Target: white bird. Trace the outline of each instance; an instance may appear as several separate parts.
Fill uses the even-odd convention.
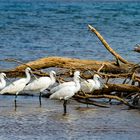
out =
[[[81,91],[83,91],[85,93],[89,93],[95,91],[93,90],[98,90],[103,88],[104,86],[104,85],[101,81],[100,79],[102,78],[97,74],[95,74],[93,78],[94,79],[89,79],[82,82],[81,83]]]
[[[31,78],[30,73],[31,72],[32,72],[30,68],[28,66],[25,70],[26,78],[22,78],[18,80],[15,81],[1,90],[0,93],[1,94],[7,93],[14,94],[15,94],[15,110],[17,106],[16,103],[16,99],[18,94],[23,90],[26,85],[27,84],[28,84]]]
[[[41,77],[37,79],[36,79],[27,85],[26,86],[24,89],[26,91],[30,91],[39,92],[40,93],[39,97],[40,107],[41,105],[41,96],[42,92],[48,88],[49,87],[53,85],[56,81],[56,72],[55,71],[51,71],[50,73],[50,77]]]
[[[74,79],[76,79],[78,75],[79,76],[80,76],[80,72],[79,71],[75,71],[74,74],[73,81],[66,82],[62,83],[55,87],[50,90],[51,93],[53,93],[66,86],[76,85],[75,84]]]
[[[0,90],[4,88],[6,85],[6,81],[5,80],[6,74],[4,73],[0,73]]]
[[[50,99],[58,99],[62,100],[63,98],[64,102],[63,104],[64,110],[64,114],[65,116],[67,112],[66,108],[67,100],[70,98],[76,93],[80,90],[80,80],[79,82],[80,76],[80,72],[78,71],[75,72],[74,81],[71,82],[71,84],[66,84],[68,85],[62,86],[62,87],[57,90],[59,91],[54,92],[50,97]]]

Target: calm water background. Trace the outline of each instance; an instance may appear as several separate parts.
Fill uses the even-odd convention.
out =
[[[9,58],[15,58],[19,60],[26,61],[34,60],[38,58],[52,56],[63,56],[84,59],[112,60],[114,59],[107,51],[100,42],[94,34],[89,31],[87,25],[90,24],[94,26],[104,37],[113,49],[116,51],[126,59],[130,61],[139,62],[140,56],[138,53],[132,51],[135,45],[140,42],[140,2],[128,1],[130,2],[114,1],[106,1],[82,0],[15,0],[0,0],[0,53],[1,51],[0,59]],[[0,68],[7,68],[15,66],[16,64],[0,62]]]
[[[140,56],[138,53],[132,51],[135,44],[140,43],[140,2],[128,1],[130,2],[114,1],[99,1],[97,2],[93,0],[44,0],[0,0],[0,59],[10,58],[14,58],[25,62],[43,57],[54,56],[63,56],[84,59],[110,60],[114,59],[107,51],[100,42],[95,35],[88,30],[87,25],[90,24],[100,31],[100,32],[111,46],[115,50],[127,60],[135,62],[139,62]],[[62,116],[62,103],[45,99],[43,99],[43,108],[38,107],[38,97],[18,97],[18,109],[15,113],[13,102],[14,97],[10,96],[0,96],[0,139],[4,140],[11,139],[17,140],[22,139],[35,139],[44,140],[48,139],[63,140],[79,139],[86,140],[84,139],[101,140],[99,139],[108,140],[121,139],[126,140],[130,139],[139,140],[140,134],[140,115],[139,111],[133,110],[127,110],[127,106],[113,106],[108,109],[104,109],[93,107],[86,109],[85,105],[80,104],[73,101],[69,104],[69,115],[65,117]],[[0,61],[0,69],[10,68],[15,66],[18,64]]]

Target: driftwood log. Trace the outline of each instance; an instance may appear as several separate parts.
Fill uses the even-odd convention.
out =
[[[136,105],[135,106],[127,102],[125,97],[131,97],[140,92],[140,77],[139,73],[140,69],[140,65],[129,62],[123,58],[113,50],[101,35],[95,28],[90,25],[88,25],[89,28],[91,32],[95,33],[95,34],[99,39],[108,51],[114,56],[116,61],[107,61],[87,60],[83,60],[72,58],[56,57],[58,56],[43,58],[34,61],[28,62],[25,65],[24,63],[14,68],[9,70],[5,70],[1,71],[6,73],[8,77],[14,77],[23,76],[24,74],[24,70],[27,66],[32,68],[33,71],[34,69],[34,74],[35,74],[39,76],[49,75],[45,72],[40,71],[40,69],[52,68],[59,69],[57,70],[60,76],[65,75],[63,76],[67,77],[71,76],[71,72],[75,71],[76,70],[80,70],[81,72],[81,76],[86,79],[90,78],[94,75],[89,74],[88,71],[95,72],[102,76],[106,81],[108,88],[104,88],[103,90],[96,91],[93,93],[87,93],[85,97],[85,95],[81,95],[80,93],[75,96],[77,101],[80,101],[84,103],[82,99],[88,98],[85,103],[87,103],[97,105],[93,102],[92,102],[91,98],[103,98],[114,99],[119,101],[130,107],[136,108],[140,108]],[[111,79],[115,79],[115,81],[118,77],[120,80],[121,78],[120,83],[110,83],[109,80]],[[60,67],[62,70],[62,68],[66,70],[65,72],[59,71]],[[15,61],[19,63],[20,62],[15,60],[9,59],[11,60],[7,59],[7,61]],[[124,94],[121,93],[126,93],[124,97]],[[98,105],[100,106],[105,106],[103,105]],[[114,94],[115,91],[115,96]],[[123,96],[118,96],[121,95]]]

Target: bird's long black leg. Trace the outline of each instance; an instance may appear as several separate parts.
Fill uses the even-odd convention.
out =
[[[17,93],[15,96],[15,101],[14,99],[15,105],[15,110],[16,112],[17,104],[17,99],[16,101],[17,97]]]
[[[68,100],[64,100],[63,106],[64,108],[64,114],[62,115],[66,115],[67,111],[66,109],[67,101]]]
[[[89,107],[88,100],[88,98],[84,99],[86,100],[87,109]]]
[[[41,95],[42,95],[40,91],[39,100],[40,106],[40,108],[42,104],[41,99]]]
[[[111,102],[112,99],[110,98],[108,102],[109,104],[113,104]]]

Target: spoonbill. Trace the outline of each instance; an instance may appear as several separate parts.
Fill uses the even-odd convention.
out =
[[[70,82],[66,82],[62,83],[55,87],[50,90],[51,93],[53,93],[66,86],[75,85],[75,82],[73,81],[68,81]],[[74,74],[73,80],[77,78],[77,76],[80,76],[80,72],[79,71],[75,71]]]
[[[63,104],[64,110],[64,114],[62,115],[66,115],[67,111],[66,107],[67,103],[67,100],[70,98],[76,93],[80,90],[80,72],[78,71],[76,71],[74,77],[74,81],[71,82],[71,84],[66,84],[65,86],[61,86],[61,88],[60,88],[56,91],[50,96],[50,99],[57,99],[62,100],[62,99],[64,100]]]
[[[15,81],[1,90],[0,93],[1,94],[7,93],[14,94],[15,94],[15,101],[14,99],[15,103],[15,110],[17,106],[16,101],[18,95],[24,88],[29,82],[31,78],[30,72],[31,73],[32,73],[31,68],[27,67],[25,70],[26,78],[22,78],[20,79]]]
[[[0,73],[0,90],[4,88],[6,85],[6,81],[5,80],[6,74],[4,73]]]
[[[49,87],[53,85],[56,81],[56,72],[54,71],[50,71],[50,77],[41,77],[37,79],[36,79],[27,85],[26,86],[24,89],[26,91],[30,91],[39,92],[40,93],[39,97],[40,107],[41,105],[41,96],[42,92],[48,88]]]
[[[95,74],[93,78],[94,79],[89,79],[82,82],[81,83],[81,91],[83,91],[85,93],[89,93],[95,91],[93,90],[98,90],[103,88],[105,85],[101,80],[101,77],[97,74]]]

